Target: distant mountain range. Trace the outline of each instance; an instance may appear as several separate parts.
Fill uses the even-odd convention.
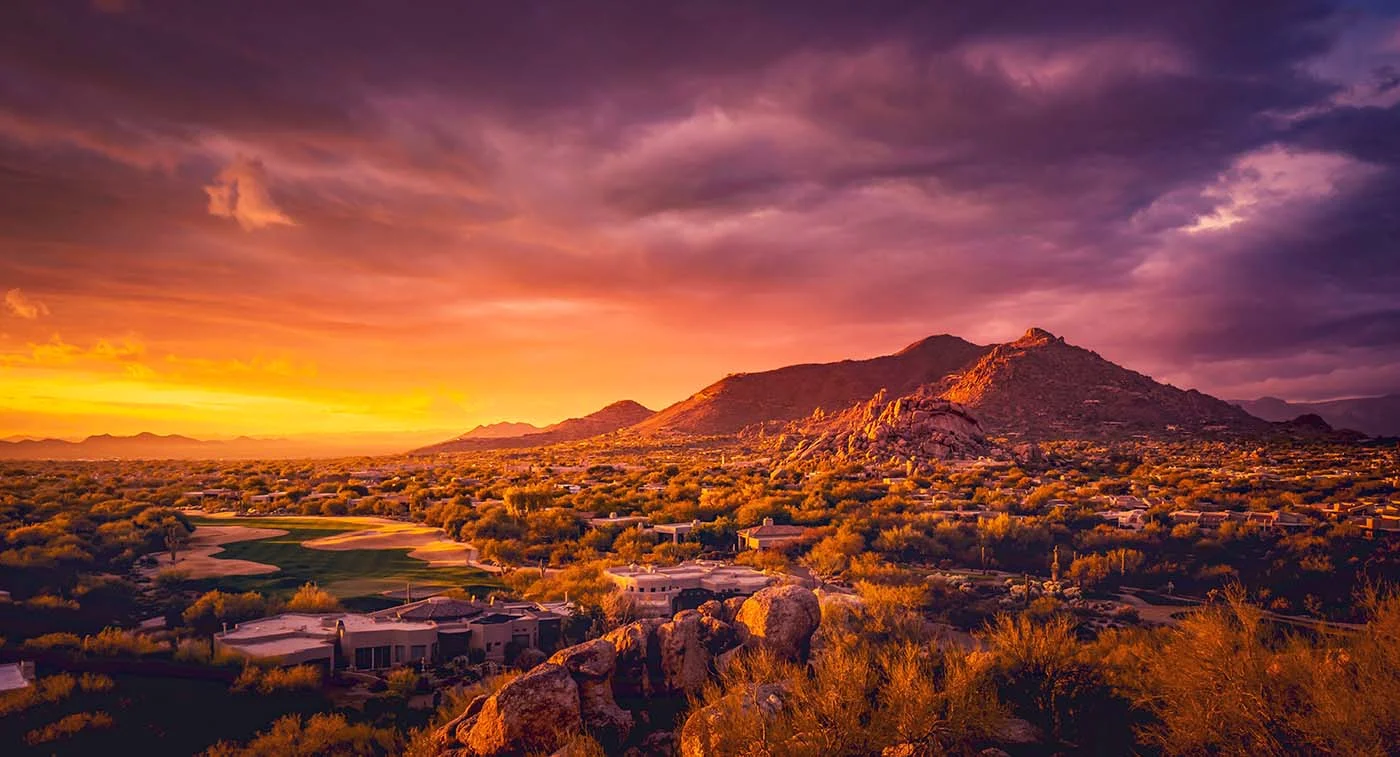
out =
[[[413,450],[413,454],[427,454],[535,447],[590,438],[614,432],[637,424],[653,416],[655,412],[631,400],[624,400],[609,405],[588,415],[559,422],[533,432],[515,436],[483,436],[478,433],[481,427],[451,440]]]
[[[1018,440],[1127,438],[1135,435],[1165,438],[1226,434],[1332,435],[1328,426],[1375,435],[1400,435],[1400,395],[1294,404],[1274,398],[1227,402],[1197,391],[1176,388],[1115,364],[1042,329],[1032,328],[1016,341],[983,346],[946,334],[923,339],[892,355],[830,363],[793,365],[768,371],[730,375],[657,413],[629,399],[614,403],[594,413],[541,428],[528,423],[504,422],[482,425],[449,440],[435,443],[422,433],[387,435],[370,444],[360,435],[309,443],[308,439],[203,441],[182,436],[90,437],[80,442],[14,438],[0,442],[0,459],[185,458],[295,457],[393,453],[411,447],[418,454],[528,448],[618,434],[644,444],[648,438],[800,431],[804,437],[848,440],[857,435],[853,428],[895,429],[896,442],[921,425],[925,416],[903,417],[910,407],[946,420],[963,413],[984,434]],[[861,407],[838,428],[822,420]],[[871,454],[903,454],[897,445],[869,447]],[[945,440],[960,452],[976,447],[951,436]],[[940,410],[942,401],[956,404],[955,411]]]
[[[1358,431],[1368,435],[1393,437],[1400,436],[1400,394],[1390,394],[1384,396],[1343,399],[1319,402],[1289,402],[1275,397],[1265,397],[1254,400],[1232,400],[1231,402],[1255,416],[1274,422],[1288,421],[1301,415],[1310,414],[1319,416],[1334,428]]]
[[[323,434],[271,439],[243,437],[227,440],[202,440],[180,435],[161,435],[147,433],[125,436],[104,435],[91,436],[79,441],[14,437],[0,442],[0,460],[87,460],[110,459],[140,460],[177,459],[261,459],[358,456],[398,453],[411,446],[431,440],[436,434],[429,432],[388,432],[365,434]]]
[[[490,424],[479,425],[455,439],[496,439],[517,437],[540,432],[546,430],[533,424],[522,422],[498,422]]]

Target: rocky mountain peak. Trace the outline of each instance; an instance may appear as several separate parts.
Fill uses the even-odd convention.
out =
[[[1064,342],[1063,338],[1057,337],[1047,330],[1037,327],[1031,327],[1020,338],[1013,342],[1013,346],[1024,347],[1044,345],[1056,342]]]

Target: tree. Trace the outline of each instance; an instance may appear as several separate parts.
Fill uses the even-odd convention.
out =
[[[553,492],[550,488],[543,486],[535,487],[511,487],[504,492],[503,499],[508,513],[517,517],[523,516],[527,513],[548,508],[553,504]]]
[[[225,623],[232,624],[264,616],[267,612],[267,602],[263,596],[255,592],[248,592],[240,594],[225,593],[214,589],[199,597],[182,614],[183,621],[198,633],[209,638],[212,654],[214,634],[220,631]]]
[[[844,572],[849,565],[850,559],[865,549],[865,542],[863,537],[847,524],[842,526],[833,534],[819,541],[803,559],[803,563],[819,576],[826,577],[834,577]]]

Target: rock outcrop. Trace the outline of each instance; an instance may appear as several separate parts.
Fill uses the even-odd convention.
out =
[[[867,401],[833,416],[815,414],[804,422],[791,425],[778,443],[787,453],[782,467],[800,468],[820,462],[854,463],[878,467],[922,468],[934,462],[983,456],[993,452],[978,421],[964,408],[923,391],[891,399],[882,391]]]
[[[598,639],[561,650],[551,657],[549,662],[560,665],[570,673],[578,687],[581,720],[584,728],[609,746],[620,744],[626,739],[634,724],[634,719],[630,712],[621,708],[614,698],[611,678],[615,670],[617,655],[612,643],[603,639]]]
[[[671,712],[684,707],[685,697],[709,682],[720,664],[747,649],[768,649],[787,660],[804,660],[821,617],[818,600],[811,591],[797,586],[770,587],[739,603],[707,603],[703,611],[684,611],[669,619],[643,619],[615,629],[603,637],[561,650],[489,697],[478,697],[463,713],[433,734],[440,753],[452,757],[477,757],[529,753],[551,753],[561,748],[575,732],[589,732],[612,753],[645,753],[663,742],[670,743],[671,736],[648,732],[652,717],[647,708],[666,701]]]
[[[544,663],[507,684],[485,701],[477,715],[457,727],[457,740],[470,750],[469,754],[486,757],[536,751],[551,752],[558,749],[581,725],[579,687],[566,668],[558,664]]]
[[[767,587],[745,600],[739,610],[736,620],[745,647],[768,650],[781,659],[797,662],[805,661],[810,651],[811,638],[820,624],[821,610],[819,601],[813,591],[794,585]]]

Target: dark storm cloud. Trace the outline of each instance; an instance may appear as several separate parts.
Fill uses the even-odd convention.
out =
[[[819,2],[201,3],[144,1],[112,14],[85,3],[10,3],[0,10],[0,215],[8,248],[0,272],[31,288],[110,290],[156,302],[171,285],[226,309],[317,323],[435,323],[441,304],[509,296],[619,303],[660,324],[710,322],[711,328],[882,327],[905,336],[952,330],[989,341],[1037,323],[1176,381],[1237,395],[1285,375],[1298,394],[1344,394],[1399,379],[1400,120],[1393,81],[1400,34],[1366,36],[1366,49],[1335,62],[1357,28],[1400,29],[1394,21],[1323,2],[1042,3]],[[233,212],[211,217],[202,188],[253,164],[269,224]],[[198,271],[271,282],[235,302],[200,277]],[[404,295],[381,281],[415,282],[436,297]],[[1337,372],[1342,363],[1371,371],[1363,378]]]

